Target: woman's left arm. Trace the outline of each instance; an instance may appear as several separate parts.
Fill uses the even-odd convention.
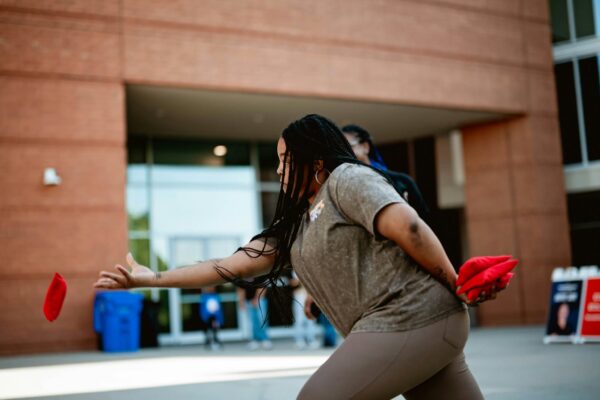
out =
[[[430,228],[418,215],[414,209],[406,204],[398,203],[393,203],[382,209],[377,215],[375,221],[375,228],[380,235],[395,242],[411,257],[430,274],[455,294],[457,275],[439,240]],[[467,301],[466,295],[460,296],[463,301]]]

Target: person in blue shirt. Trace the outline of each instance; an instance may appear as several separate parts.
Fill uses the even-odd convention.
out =
[[[220,328],[224,323],[224,317],[220,297],[213,286],[205,288],[200,296],[200,301],[199,310],[200,318],[203,322],[206,339],[205,346],[213,350],[218,350],[222,348],[222,344],[218,337],[218,332]]]

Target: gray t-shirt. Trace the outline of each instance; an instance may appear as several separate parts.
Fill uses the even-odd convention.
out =
[[[384,207],[393,203],[400,203],[408,207],[407,203],[382,176],[369,168],[360,165],[342,164],[334,170],[319,191],[303,220],[291,250],[291,262],[301,281],[307,290],[340,333],[345,336],[352,332],[366,331],[371,332],[404,331],[421,327],[441,319],[451,313],[466,309],[465,305],[445,287],[419,266],[395,243],[376,234],[374,225],[376,216]]]

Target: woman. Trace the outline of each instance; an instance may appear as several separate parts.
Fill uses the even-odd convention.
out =
[[[102,272],[94,287],[108,289],[154,286],[188,288],[216,285],[230,279],[243,287],[252,276],[254,285],[267,285],[277,279],[284,268],[291,264],[308,292],[346,340],[306,383],[298,397],[302,399],[344,399],[349,398],[388,399],[402,393],[408,399],[454,398],[459,399],[481,399],[482,395],[464,360],[462,351],[468,335],[469,322],[464,298],[454,295],[457,276],[440,243],[429,228],[380,173],[358,161],[340,130],[325,117],[309,115],[287,126],[277,144],[281,189],[274,219],[268,228],[231,256],[160,273],[138,264],[128,254],[129,269],[117,264],[115,272]]]

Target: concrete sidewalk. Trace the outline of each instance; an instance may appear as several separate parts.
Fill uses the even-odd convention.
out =
[[[243,344],[229,344],[222,352],[209,352],[198,346],[152,349],[130,354],[107,354],[95,352],[0,358],[0,399],[22,399],[26,398],[79,400],[112,399],[176,400],[189,399],[263,399],[276,400],[293,399],[309,376],[330,354],[330,350],[295,350],[291,341],[277,341],[272,351],[248,352]],[[525,399],[529,400],[576,399],[600,399],[600,345],[542,344],[543,327],[526,328],[474,329],[465,350],[468,362],[487,399]]]

